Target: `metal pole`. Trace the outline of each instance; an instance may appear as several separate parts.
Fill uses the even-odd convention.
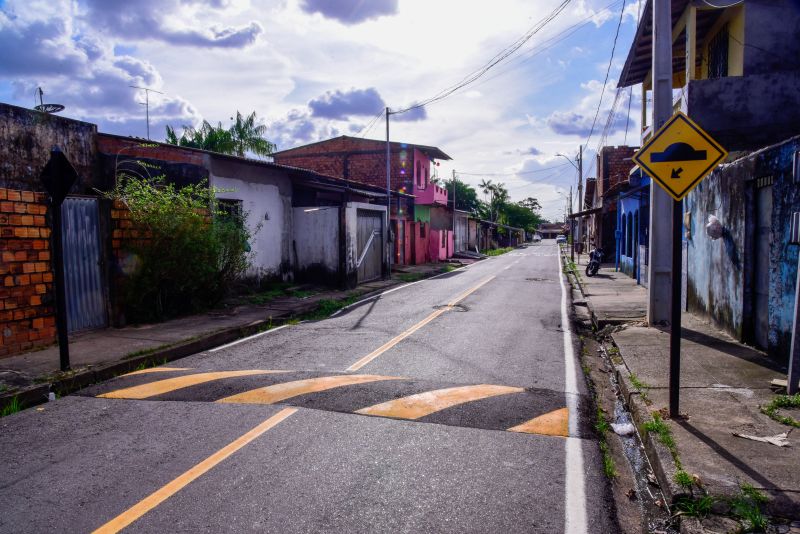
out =
[[[582,145],[579,146],[578,165],[578,176],[579,180],[578,185],[578,212],[580,213],[584,208],[583,190],[582,171]],[[581,243],[583,242],[582,225],[583,217],[580,217],[578,221],[578,233],[580,237]],[[579,255],[580,258],[580,252]]]
[[[795,306],[795,314],[792,335],[792,341],[788,368],[787,385],[787,393],[790,395],[797,393],[800,387],[800,333],[797,332],[800,327],[800,257],[799,259],[796,285]]]
[[[667,321],[671,317],[669,312],[671,276],[670,259],[668,243],[671,237],[669,221],[673,200],[663,189],[651,182],[650,191],[651,199],[650,204],[649,263],[650,275],[649,279],[647,320],[651,324]],[[655,132],[673,115],[672,100],[672,51],[671,0],[653,0],[653,48],[652,67],[653,93],[653,114],[652,127]]]
[[[388,237],[390,233],[391,190],[390,177],[390,166],[391,168],[390,155],[389,126],[389,119],[390,113],[388,105],[385,110],[386,118],[386,189],[387,201],[386,205],[387,209],[386,216],[386,230],[388,254],[388,268],[387,279],[391,279],[392,260],[393,250],[393,243],[388,243]]]
[[[60,359],[61,372],[70,370],[70,361],[68,341],[67,325],[65,283],[63,253],[61,212],[62,206],[56,199],[51,201],[52,219],[52,245],[55,275],[56,303],[56,322]]]
[[[682,232],[682,202],[673,200],[672,227],[672,276],[671,299],[670,344],[669,406],[669,412],[672,419],[679,417],[680,373],[681,314],[681,288]]]
[[[454,246],[453,253],[456,249],[456,172],[454,168],[452,172],[453,190],[453,238]]]
[[[146,95],[146,117],[147,135],[147,139],[150,140],[149,121],[149,91],[147,90],[145,91]]]

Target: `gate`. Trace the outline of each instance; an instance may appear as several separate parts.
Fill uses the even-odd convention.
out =
[[[357,214],[357,267],[358,271],[357,282],[361,283],[377,279],[382,276],[383,253],[383,228],[384,212],[365,210],[358,209]]]
[[[106,302],[101,269],[101,255],[99,231],[99,207],[97,198],[71,198],[66,198],[62,206],[63,244],[66,298],[68,322],[67,326],[70,333],[85,330],[105,327],[107,323]]]

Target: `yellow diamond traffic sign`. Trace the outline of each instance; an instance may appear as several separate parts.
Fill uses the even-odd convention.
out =
[[[679,111],[659,129],[653,136],[633,157],[633,161],[655,180],[676,200],[680,200],[690,191],[727,156],[727,152],[695,123]]]

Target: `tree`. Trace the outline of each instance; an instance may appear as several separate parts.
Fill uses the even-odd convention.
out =
[[[237,111],[233,124],[228,128],[224,128],[220,122],[215,126],[204,119],[199,129],[192,126],[184,126],[180,139],[171,125],[166,127],[166,143],[206,150],[243,157],[249,152],[261,156],[270,155],[274,150],[276,146],[265,138],[266,130],[266,125],[256,125],[257,117],[255,111],[245,117]]]
[[[470,185],[455,179],[455,193],[456,209],[474,213],[478,211],[480,204],[476,190]],[[448,191],[451,203],[454,189],[453,178],[449,180],[445,180],[439,185]]]
[[[518,204],[531,210],[535,212],[541,209],[541,205],[537,199],[532,197],[528,197],[518,203]]]
[[[265,138],[267,128],[265,124],[256,125],[256,112],[254,111],[245,118],[238,110],[235,121],[229,130],[232,136],[235,147],[235,154],[240,157],[244,157],[248,151],[260,156],[266,156],[272,154],[276,146]]]
[[[479,184],[479,188],[481,189],[485,196],[488,196],[491,191],[493,184],[491,180],[483,179]]]

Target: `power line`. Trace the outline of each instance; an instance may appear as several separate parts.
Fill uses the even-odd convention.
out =
[[[494,75],[484,79],[475,86],[480,86],[505,74],[515,69],[520,65],[532,59],[538,55],[549,50],[561,42],[570,37],[584,27],[589,26],[597,15],[610,10],[619,5],[622,0],[616,0],[602,9],[583,19],[574,25],[570,26],[536,46],[527,51],[523,54],[507,63],[507,68],[498,72]]]
[[[569,164],[566,163],[558,165],[530,171],[526,171],[506,173],[490,173],[486,172],[482,173],[470,173],[466,172],[458,171],[458,174],[462,175],[473,176],[511,176],[531,174],[543,172],[553,169],[560,168]]]
[[[526,32],[523,36],[507,47],[499,52],[486,64],[482,67],[464,77],[460,82],[443,90],[431,97],[406,108],[390,112],[392,114],[398,114],[407,112],[436,102],[448,97],[458,90],[476,81],[492,68],[513,54],[549,23],[561,13],[572,0],[563,0],[556,9]]]
[[[367,133],[371,130],[380,118],[384,116],[385,110],[383,107],[376,116],[356,134],[356,137],[365,137]]]
[[[621,27],[624,14],[625,4],[625,0],[623,0],[622,7],[620,11],[620,15],[614,39],[607,69],[600,97],[594,119],[591,127],[590,132],[584,145],[585,148],[588,148],[589,142],[594,131],[601,107],[610,72]]]

